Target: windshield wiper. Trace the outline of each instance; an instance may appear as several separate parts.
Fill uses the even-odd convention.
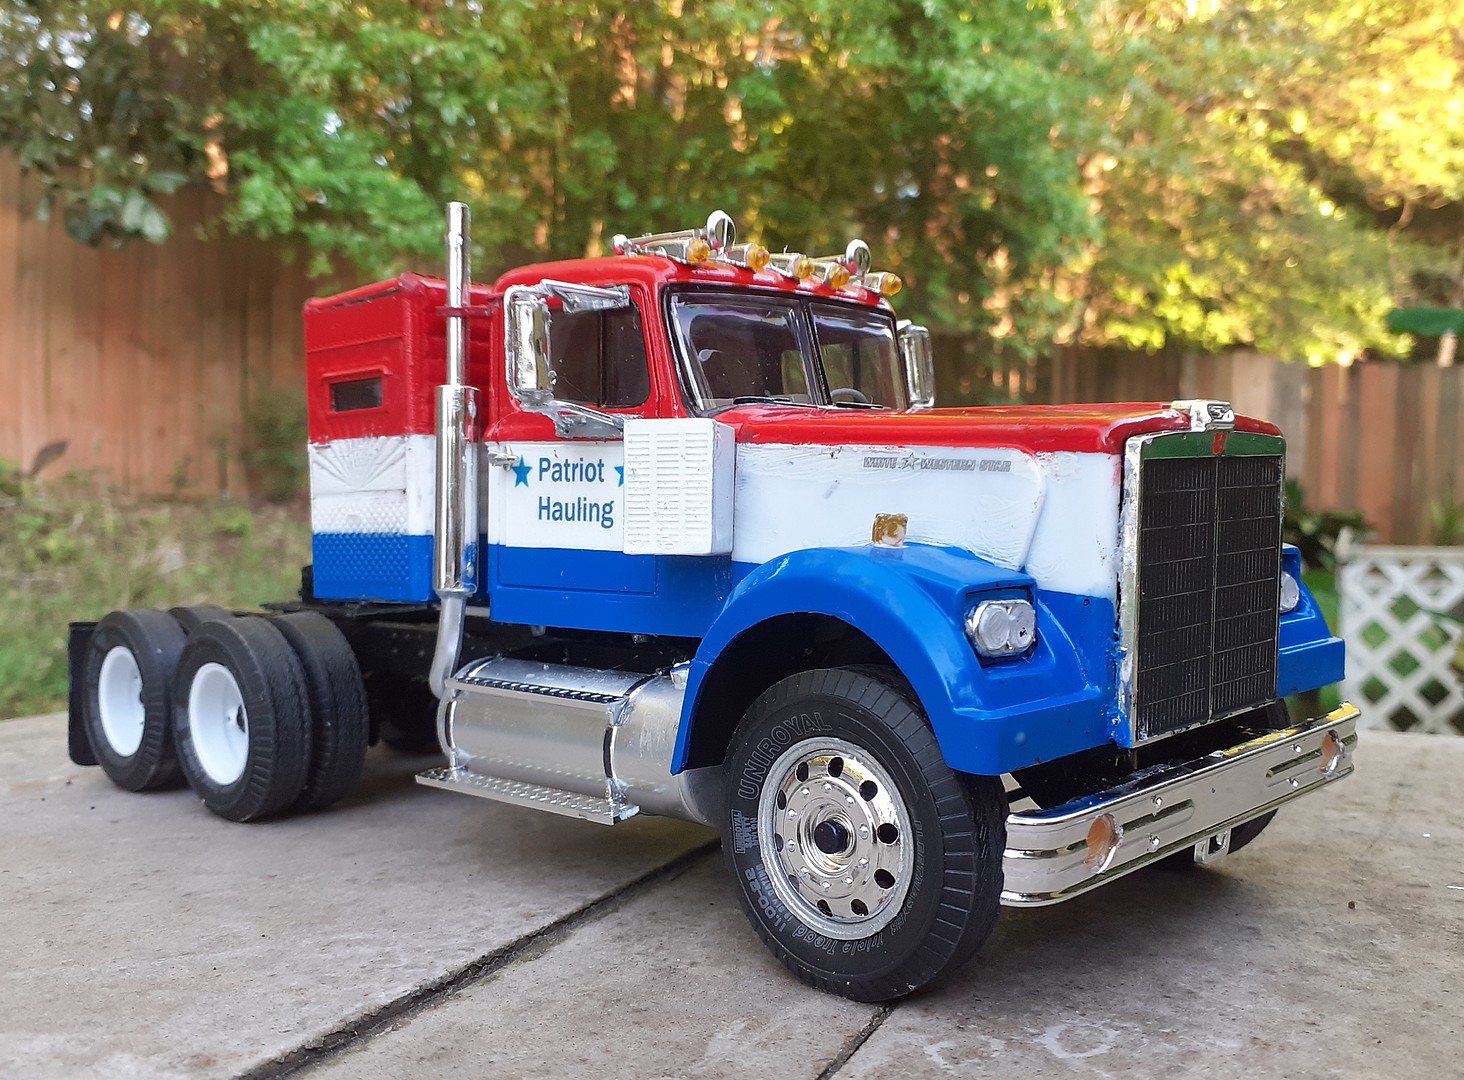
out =
[[[774,395],[739,395],[732,399],[733,405],[754,404],[770,404],[791,405],[796,407],[817,408],[818,406],[811,402],[794,401],[789,397]]]

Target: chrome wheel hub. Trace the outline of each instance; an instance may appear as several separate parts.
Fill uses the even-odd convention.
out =
[[[914,865],[914,840],[909,813],[889,774],[862,749],[841,739],[808,739],[788,749],[774,762],[758,801],[758,839],[778,898],[804,923],[827,937],[844,940],[864,938],[884,928],[898,913],[910,888]]]

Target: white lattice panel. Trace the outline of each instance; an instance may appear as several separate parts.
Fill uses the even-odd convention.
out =
[[[1344,697],[1363,707],[1363,726],[1446,734],[1464,734],[1464,686],[1452,665],[1462,628],[1435,613],[1464,613],[1464,550],[1456,548],[1357,547],[1339,557],[1340,632],[1347,642],[1346,676],[1342,684]]]

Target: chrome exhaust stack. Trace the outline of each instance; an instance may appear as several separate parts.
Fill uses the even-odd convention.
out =
[[[428,682],[434,694],[440,699],[459,660],[466,600],[477,591],[478,567],[477,390],[464,381],[469,332],[466,311],[470,304],[470,211],[465,203],[451,202],[447,211],[447,317],[446,382],[436,390],[436,478],[434,526],[434,589],[440,601],[439,630]]]

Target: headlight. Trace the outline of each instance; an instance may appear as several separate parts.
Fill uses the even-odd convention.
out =
[[[1283,571],[1281,575],[1279,598],[1279,611],[1284,614],[1295,610],[1300,601],[1300,586],[1296,578],[1289,572]]]
[[[972,645],[979,654],[988,658],[1006,657],[1025,653],[1035,641],[1035,610],[1029,601],[1018,599],[1000,599],[982,601],[968,613],[965,623],[966,633]]]

